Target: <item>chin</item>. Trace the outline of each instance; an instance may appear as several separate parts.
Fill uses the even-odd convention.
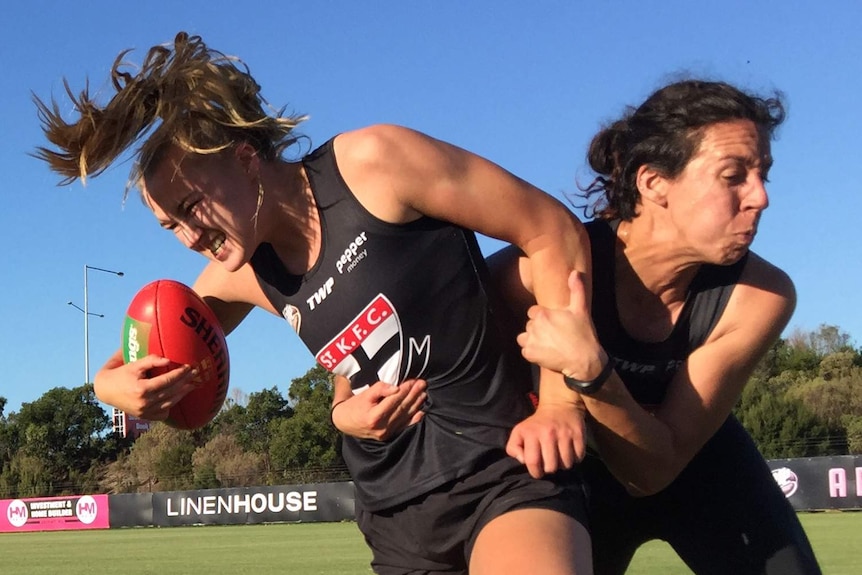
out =
[[[229,272],[235,272],[242,268],[245,262],[239,261],[239,262],[232,260],[225,260],[227,261],[220,262],[225,269]]]
[[[222,253],[218,255],[212,255],[210,258],[217,262],[225,269],[229,272],[234,272],[240,269],[246,262],[242,254],[234,252],[230,252],[228,253]]]
[[[720,265],[732,265],[736,263],[749,252],[749,247],[747,246],[734,248],[724,253],[715,264]]]

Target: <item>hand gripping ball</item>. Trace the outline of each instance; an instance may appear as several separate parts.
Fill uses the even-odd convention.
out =
[[[211,421],[220,410],[227,393],[229,382],[229,357],[224,332],[211,308],[189,287],[177,281],[162,279],[147,284],[134,297],[128,308],[124,324],[122,346],[124,362],[128,363],[152,354],[171,359],[169,367],[150,371],[149,376],[153,377],[184,364],[190,365],[198,371],[194,377],[197,386],[171,408],[165,423],[179,429],[197,429]]]

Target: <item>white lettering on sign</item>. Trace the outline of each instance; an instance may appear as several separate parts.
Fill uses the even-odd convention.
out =
[[[828,471],[828,478],[829,496],[832,498],[843,498],[848,496],[848,485],[847,472],[845,468],[830,468]],[[862,467],[856,467],[855,470],[856,497],[862,497]]]
[[[828,481],[830,497],[834,498],[837,497],[847,497],[847,490],[846,471],[842,468],[831,468],[828,472]]]
[[[291,512],[304,512],[317,511],[317,491],[292,491],[288,492],[239,494],[224,496],[210,495],[206,496],[170,498],[166,500],[166,516],[171,517],[250,513],[259,514],[266,512],[277,513],[284,511]]]

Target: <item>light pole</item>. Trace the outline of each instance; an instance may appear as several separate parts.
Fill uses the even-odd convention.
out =
[[[71,301],[67,303],[83,313],[84,319],[84,357],[85,385],[90,385],[89,354],[89,316],[92,315],[99,317],[104,317],[103,314],[90,313],[88,305],[88,271],[92,270],[112,274],[122,278],[123,272],[86,265],[84,267],[84,305],[82,309]],[[112,421],[114,429],[116,430],[118,420],[122,420],[123,413],[114,407],[112,413]]]
[[[105,317],[101,314],[97,314],[89,312],[88,301],[88,271],[91,270],[113,274],[119,277],[124,276],[123,272],[117,271],[85,265],[84,268],[84,305],[82,309],[72,302],[67,303],[83,313],[84,319],[84,356],[85,384],[90,384],[89,355],[89,316],[94,315],[98,317]]]
[[[88,345],[88,323],[87,316],[93,316],[103,318],[105,315],[90,312],[80,307],[71,301],[70,300],[67,304],[82,312],[85,318],[84,331],[85,349],[84,353],[85,359],[84,363],[85,377],[85,384],[89,384],[89,363],[88,358],[89,354]]]

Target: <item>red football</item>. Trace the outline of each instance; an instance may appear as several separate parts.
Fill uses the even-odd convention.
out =
[[[166,423],[178,429],[195,429],[204,426],[219,412],[227,393],[229,381],[229,357],[224,332],[211,308],[189,287],[177,281],[162,279],[147,284],[136,294],[128,308],[123,329],[123,356],[126,363],[154,354],[171,359],[172,365],[149,375],[154,376],[184,364],[197,368],[196,380],[199,385],[171,409]]]

